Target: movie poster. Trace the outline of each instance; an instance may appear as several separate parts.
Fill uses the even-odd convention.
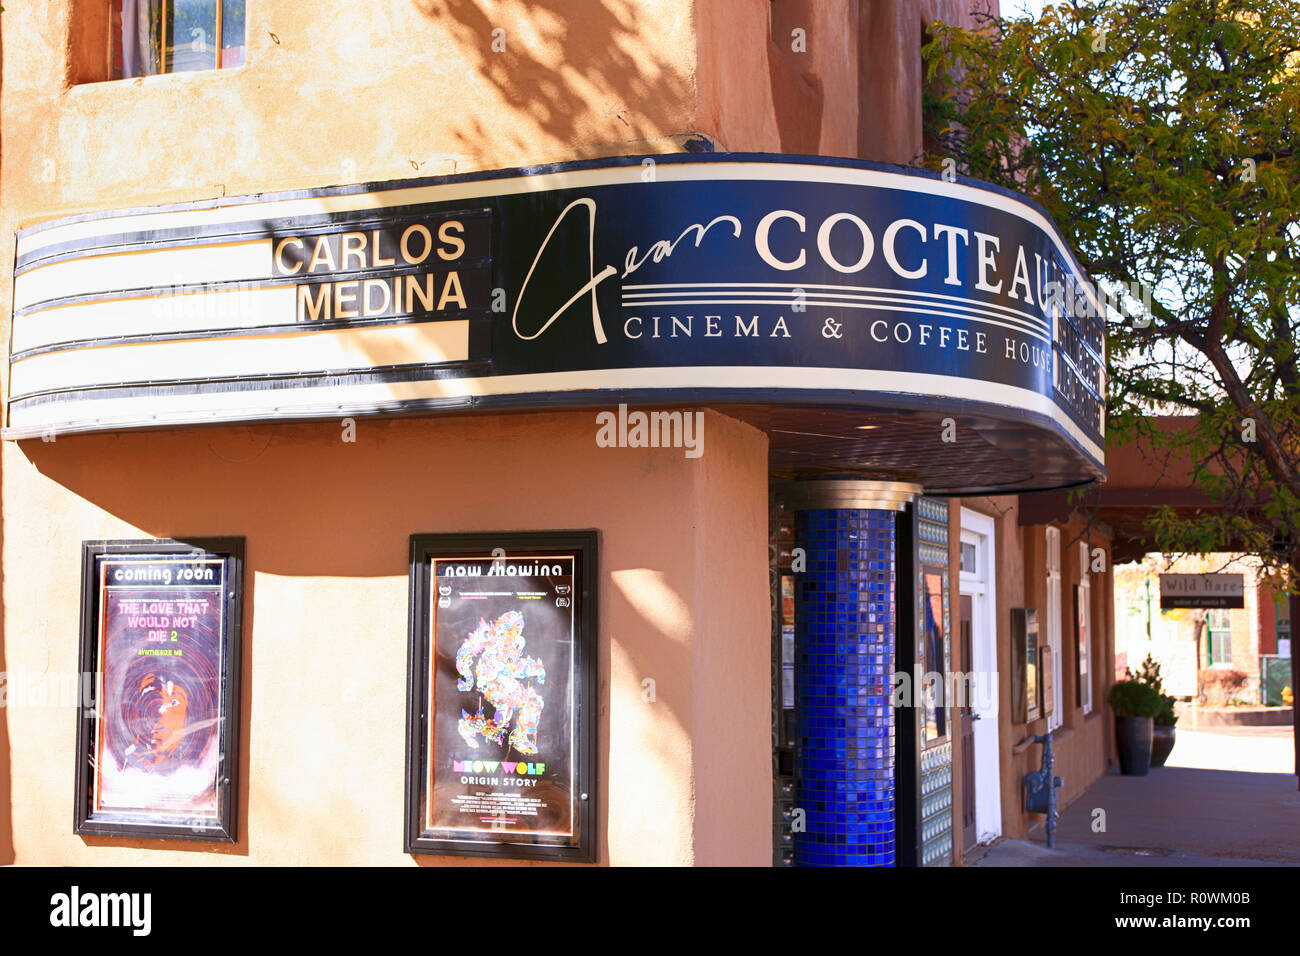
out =
[[[219,776],[222,716],[224,560],[152,557],[147,560],[104,557],[97,561],[99,600],[96,689],[100,717],[95,723],[91,815],[141,815],[187,820],[220,818]]]
[[[579,838],[575,799],[575,672],[579,590],[573,554],[519,557],[430,557],[432,585],[429,726],[430,731],[425,829],[444,839],[578,846]]]

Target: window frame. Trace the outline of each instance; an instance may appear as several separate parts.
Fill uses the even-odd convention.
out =
[[[1052,699],[1050,703],[1051,709],[1047,716],[1048,730],[1052,731],[1062,726],[1064,709],[1063,702],[1062,676],[1063,612],[1061,558],[1061,529],[1048,525],[1045,530],[1046,603],[1045,610],[1046,644],[1050,649]]]
[[[107,80],[141,79],[145,77],[171,75],[179,73],[198,73],[236,69],[247,63],[247,0],[245,2],[243,20],[243,42],[239,44],[240,58],[237,63],[223,64],[228,50],[223,46],[227,16],[227,0],[213,0],[214,12],[212,52],[215,64],[194,69],[175,70],[174,66],[177,44],[167,45],[169,21],[174,27],[174,11],[177,0],[160,0],[158,31],[157,59],[159,70],[153,73],[139,73],[129,76],[119,74],[119,60],[124,61],[125,13],[121,6],[124,0],[103,0],[109,7],[108,28],[108,51]],[[137,0],[147,4],[150,0]]]
[[[1232,644],[1232,622],[1230,609],[1212,609],[1207,612],[1205,623],[1206,639],[1206,652],[1205,667],[1225,669],[1231,668],[1233,663]],[[1211,623],[1217,614],[1226,615],[1226,623],[1216,626]],[[1223,660],[1222,645],[1226,644],[1227,658]]]
[[[1091,588],[1088,545],[1086,541],[1079,541],[1079,570],[1075,612],[1077,632],[1080,704],[1085,715],[1092,714],[1094,707],[1093,681],[1095,676],[1092,643]]]

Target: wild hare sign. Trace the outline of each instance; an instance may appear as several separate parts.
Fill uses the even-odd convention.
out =
[[[1215,574],[1163,574],[1159,575],[1160,589],[1160,605],[1162,610],[1185,608],[1244,609],[1244,576],[1240,574],[1219,573]]]
[[[188,423],[505,406],[655,404],[713,401],[917,410],[980,417],[981,432],[1010,455],[1023,454],[1023,442],[998,427],[1027,427],[1053,436],[1080,476],[1101,477],[1104,308],[1053,224],[1026,198],[974,181],[948,182],[924,171],[819,157],[712,154],[621,158],[455,177],[238,198],[203,207],[171,206],[41,224],[19,233],[7,436]],[[150,298],[147,308],[122,308],[127,293]],[[111,347],[113,362],[93,360]],[[159,275],[186,279],[160,286]]]

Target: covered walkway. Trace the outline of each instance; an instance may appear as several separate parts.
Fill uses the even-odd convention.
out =
[[[1300,800],[1293,769],[1294,752],[1291,727],[1229,727],[1186,730],[1179,726],[1177,744],[1165,768],[1153,768],[1147,777],[1104,776],[1061,814],[1055,849],[1047,849],[1041,824],[1032,830],[1030,841],[1002,840],[967,857],[967,866],[1275,866],[1300,864]],[[1104,811],[1105,832],[1093,832],[1098,810]]]

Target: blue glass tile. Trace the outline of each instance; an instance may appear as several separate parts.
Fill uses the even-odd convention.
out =
[[[798,596],[796,679],[796,724],[801,730],[795,765],[795,805],[806,810],[806,831],[793,833],[796,865],[894,865],[893,709],[889,706],[889,676],[894,671],[894,594],[895,528],[893,512],[860,510],[813,510],[796,513],[796,540],[808,556],[807,571],[796,577]]]

